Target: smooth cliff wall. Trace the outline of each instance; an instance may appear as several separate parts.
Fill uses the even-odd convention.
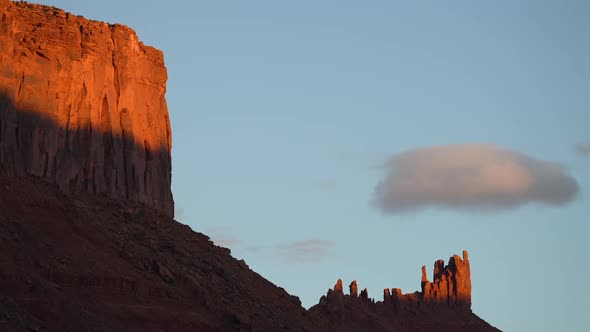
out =
[[[174,205],[171,190],[171,127],[165,98],[167,75],[162,52],[140,42],[134,31],[123,25],[114,25],[88,20],[53,7],[0,0],[0,168],[3,173],[14,175],[30,174],[56,184],[63,190],[74,192],[78,191],[141,202],[173,217]]]

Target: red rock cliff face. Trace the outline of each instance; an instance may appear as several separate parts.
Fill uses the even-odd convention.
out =
[[[174,215],[171,189],[171,130],[165,98],[167,74],[162,52],[142,44],[133,30],[125,26],[92,21],[73,15],[52,7],[0,0],[0,169],[7,174],[30,174],[56,184],[66,191],[82,191],[142,202],[170,216]]]

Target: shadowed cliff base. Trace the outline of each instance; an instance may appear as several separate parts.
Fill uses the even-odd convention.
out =
[[[143,203],[160,211],[169,216],[173,216],[173,203],[170,184],[171,155],[166,145],[152,147],[147,144],[138,144],[133,137],[131,128],[121,130],[120,135],[107,126],[95,127],[91,125],[78,127],[74,130],[58,126],[55,120],[49,117],[46,112],[30,109],[17,108],[11,98],[0,90],[0,173],[12,176],[32,175],[51,183],[57,184],[62,190],[72,192],[82,192],[114,198],[127,199]],[[125,111],[119,119],[105,119],[106,124],[113,120],[121,122],[124,129]]]
[[[98,197],[86,193],[70,194],[33,177],[12,178],[0,176],[0,289],[0,331],[280,331],[287,325],[291,331],[330,331],[328,326],[306,314],[299,300],[249,269],[245,262],[234,259],[228,249],[215,246],[207,237],[151,209],[131,201]]]

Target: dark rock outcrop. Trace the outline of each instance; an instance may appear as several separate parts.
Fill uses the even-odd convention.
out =
[[[169,216],[173,215],[173,201],[170,187],[171,179],[171,131],[165,96],[167,75],[162,52],[140,42],[134,31],[123,25],[114,25],[88,20],[53,7],[0,0],[0,171],[6,175],[32,175],[56,184],[63,190],[74,192],[82,191],[93,194],[138,201],[155,208]]]
[[[366,288],[362,290],[360,294],[360,299],[364,302],[368,302],[369,300],[368,293],[368,289]]]

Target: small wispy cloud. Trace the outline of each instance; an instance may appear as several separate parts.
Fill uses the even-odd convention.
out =
[[[232,228],[227,226],[215,226],[207,229],[205,233],[208,235],[215,245],[232,249],[232,251],[266,256],[269,255],[288,263],[302,263],[319,262],[329,257],[336,244],[331,241],[314,238],[305,240],[277,244],[251,243],[233,236]]]
[[[231,235],[232,231],[231,227],[221,226],[212,227],[207,229],[206,232],[211,239],[215,245],[228,248],[233,248],[241,244],[242,242],[241,240]]]
[[[396,155],[385,165],[387,176],[376,185],[373,204],[386,213],[399,213],[416,211],[430,207],[440,207],[458,210],[496,211],[511,209],[532,202],[558,206],[568,203],[574,199],[579,191],[578,183],[563,166],[553,162],[535,159],[522,153],[487,144],[464,144],[421,148]]]
[[[574,148],[577,154],[582,157],[590,157],[590,142],[579,142],[581,143],[577,143]]]
[[[277,245],[274,248],[275,255],[284,260],[291,263],[314,263],[322,261],[330,256],[332,250],[336,244],[332,241],[317,239],[310,239],[308,240],[298,241],[285,244]]]
[[[242,241],[238,239],[233,237],[229,237],[221,235],[217,235],[217,236],[212,237],[212,239],[215,245],[228,248],[238,246],[241,242]]]

